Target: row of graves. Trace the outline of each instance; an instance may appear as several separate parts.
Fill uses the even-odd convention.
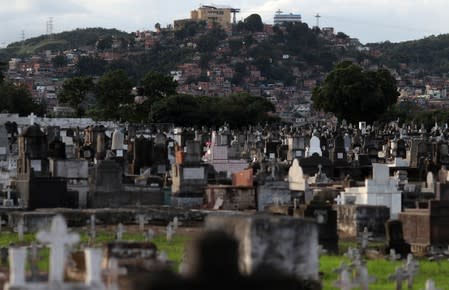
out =
[[[336,128],[310,126],[301,128],[259,126],[240,131],[233,131],[225,126],[216,130],[163,127],[144,129],[131,126],[113,129],[102,126],[89,126],[82,130],[49,126],[32,125],[14,129],[13,125],[4,126],[2,141],[5,153],[3,166],[15,169],[15,177],[4,182],[3,205],[25,209],[66,207],[73,208],[118,208],[170,204],[176,207],[263,211],[268,207],[290,206],[288,214],[320,216],[318,204],[327,205],[324,209],[341,207],[337,214],[338,229],[350,236],[355,236],[366,227],[377,235],[385,235],[384,224],[389,218],[402,220],[406,212],[429,210],[431,216],[445,211],[431,210],[447,201],[447,180],[444,176],[448,159],[448,145],[442,128],[427,132],[422,129],[400,128],[396,125],[385,128],[372,128],[361,123],[359,127],[343,126]],[[17,152],[15,168],[10,166],[13,153]],[[407,237],[410,226],[404,226]],[[329,239],[335,240],[337,235],[333,233]],[[416,242],[421,248],[429,245]],[[301,207],[308,206],[313,214]]]

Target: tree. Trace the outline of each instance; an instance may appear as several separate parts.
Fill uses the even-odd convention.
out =
[[[148,97],[151,102],[152,103],[157,100],[163,97],[171,95],[176,94],[177,82],[173,80],[171,76],[166,75],[153,71],[149,71],[144,77],[141,82],[143,88],[143,92],[146,97]]]
[[[68,62],[65,56],[60,54],[60,55],[55,56],[52,60],[53,66],[57,68],[61,68],[66,66]]]
[[[94,85],[92,78],[83,76],[81,77],[76,77],[68,79],[64,82],[62,86],[62,90],[58,96],[59,101],[67,104],[75,109],[76,109],[78,117],[83,114],[81,106],[88,92],[93,89]]]
[[[0,111],[2,112],[17,113],[21,115],[26,115],[39,110],[39,106],[33,102],[32,98],[30,93],[26,87],[22,85],[17,85],[12,83],[8,81],[4,81],[0,83]]]
[[[119,120],[122,116],[121,109],[128,104],[132,104],[134,100],[131,94],[132,84],[127,75],[123,70],[115,70],[107,73],[100,78],[96,87],[97,105],[96,111],[98,112],[98,116],[107,120]]]
[[[389,107],[397,102],[398,93],[395,80],[387,70],[381,69],[377,71],[363,71],[362,68],[350,62],[342,62],[335,67],[329,74],[322,85],[314,89],[312,97],[315,108],[334,113],[338,118],[347,120],[353,122],[363,121],[372,122],[378,119]]]
[[[264,27],[262,20],[259,14],[252,14],[250,15],[244,19],[244,28],[249,31],[252,32],[259,32],[263,31]]]

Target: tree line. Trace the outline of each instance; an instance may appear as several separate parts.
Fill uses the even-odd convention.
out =
[[[88,116],[97,119],[136,123],[155,122],[173,123],[177,125],[191,126],[198,125],[219,125],[226,122],[233,126],[237,127],[277,120],[271,113],[275,111],[274,105],[264,98],[252,96],[248,94],[238,94],[222,97],[195,96],[176,93],[177,83],[169,76],[153,71],[149,72],[135,85],[123,70],[114,70],[108,72],[95,81],[92,77],[81,76],[70,78],[63,83],[61,91],[58,96],[58,101],[74,108],[78,116]]]

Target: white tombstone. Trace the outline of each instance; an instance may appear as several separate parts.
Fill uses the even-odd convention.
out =
[[[123,233],[126,232],[126,231],[122,223],[119,223],[117,227],[116,234],[116,240],[118,241],[122,241],[123,239]]]
[[[308,189],[308,185],[307,178],[304,177],[302,168],[299,164],[298,159],[294,159],[292,164],[289,169],[288,175],[289,189],[295,191],[305,191]]]
[[[17,248],[11,247],[9,251],[10,275],[9,286],[19,286],[25,284],[25,269],[27,253],[26,248],[24,247]]]
[[[435,180],[434,175],[430,170],[427,174],[426,179],[426,186],[429,191],[434,192],[435,186]]]
[[[174,231],[172,223],[169,223],[166,228],[166,238],[167,242],[171,242],[174,234]]]
[[[111,150],[124,150],[124,136],[122,132],[118,129],[115,129],[115,130],[112,135],[112,139]]]
[[[308,154],[309,157],[316,153],[317,154],[320,156],[322,156],[322,153],[320,139],[316,136],[312,136],[310,140],[310,144]]]
[[[349,152],[349,151],[351,147],[351,139],[349,135],[347,134],[349,133],[345,133],[344,138],[344,143],[345,151],[348,152]]]
[[[86,269],[86,274],[85,283],[88,285],[102,285],[101,267],[103,258],[102,251],[101,249],[95,248],[88,248],[83,251],[85,251]]]
[[[37,240],[50,245],[50,257],[49,282],[51,283],[55,282],[58,283],[63,281],[64,277],[64,273],[66,258],[66,247],[76,243],[79,241],[79,234],[75,233],[69,233],[67,227],[65,219],[61,215],[56,215],[53,219],[51,225],[51,231],[39,231],[36,236]]]

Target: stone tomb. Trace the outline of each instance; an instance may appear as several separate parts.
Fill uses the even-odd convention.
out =
[[[340,193],[343,200],[343,204],[345,204],[349,198],[355,198],[355,204],[361,205],[382,206],[387,206],[390,210],[390,216],[395,219],[401,211],[402,203],[402,194],[398,189],[398,180],[389,176],[389,169],[387,165],[375,163],[373,166],[373,178],[365,180],[365,187],[349,187],[345,189],[346,190]]]
[[[390,253],[391,250],[393,250],[397,253],[400,254],[401,258],[405,258],[411,252],[411,248],[409,243],[404,240],[402,222],[399,220],[390,220],[385,223],[386,240],[387,242],[385,253]]]
[[[413,252],[419,252],[424,250],[430,246],[449,245],[449,201],[439,201],[433,200],[428,202],[426,208],[409,209],[405,209],[405,211],[399,214],[399,219],[403,224],[404,239],[408,241],[411,244]]]
[[[312,220],[281,216],[271,216],[223,215],[217,214],[215,215],[209,215],[206,220],[206,230],[222,230],[236,238],[239,243],[238,260],[239,268],[241,273],[249,275],[263,269],[273,269],[281,272],[287,275],[292,275],[300,279],[312,280],[317,281],[319,268],[318,245],[318,232],[316,223]]]

